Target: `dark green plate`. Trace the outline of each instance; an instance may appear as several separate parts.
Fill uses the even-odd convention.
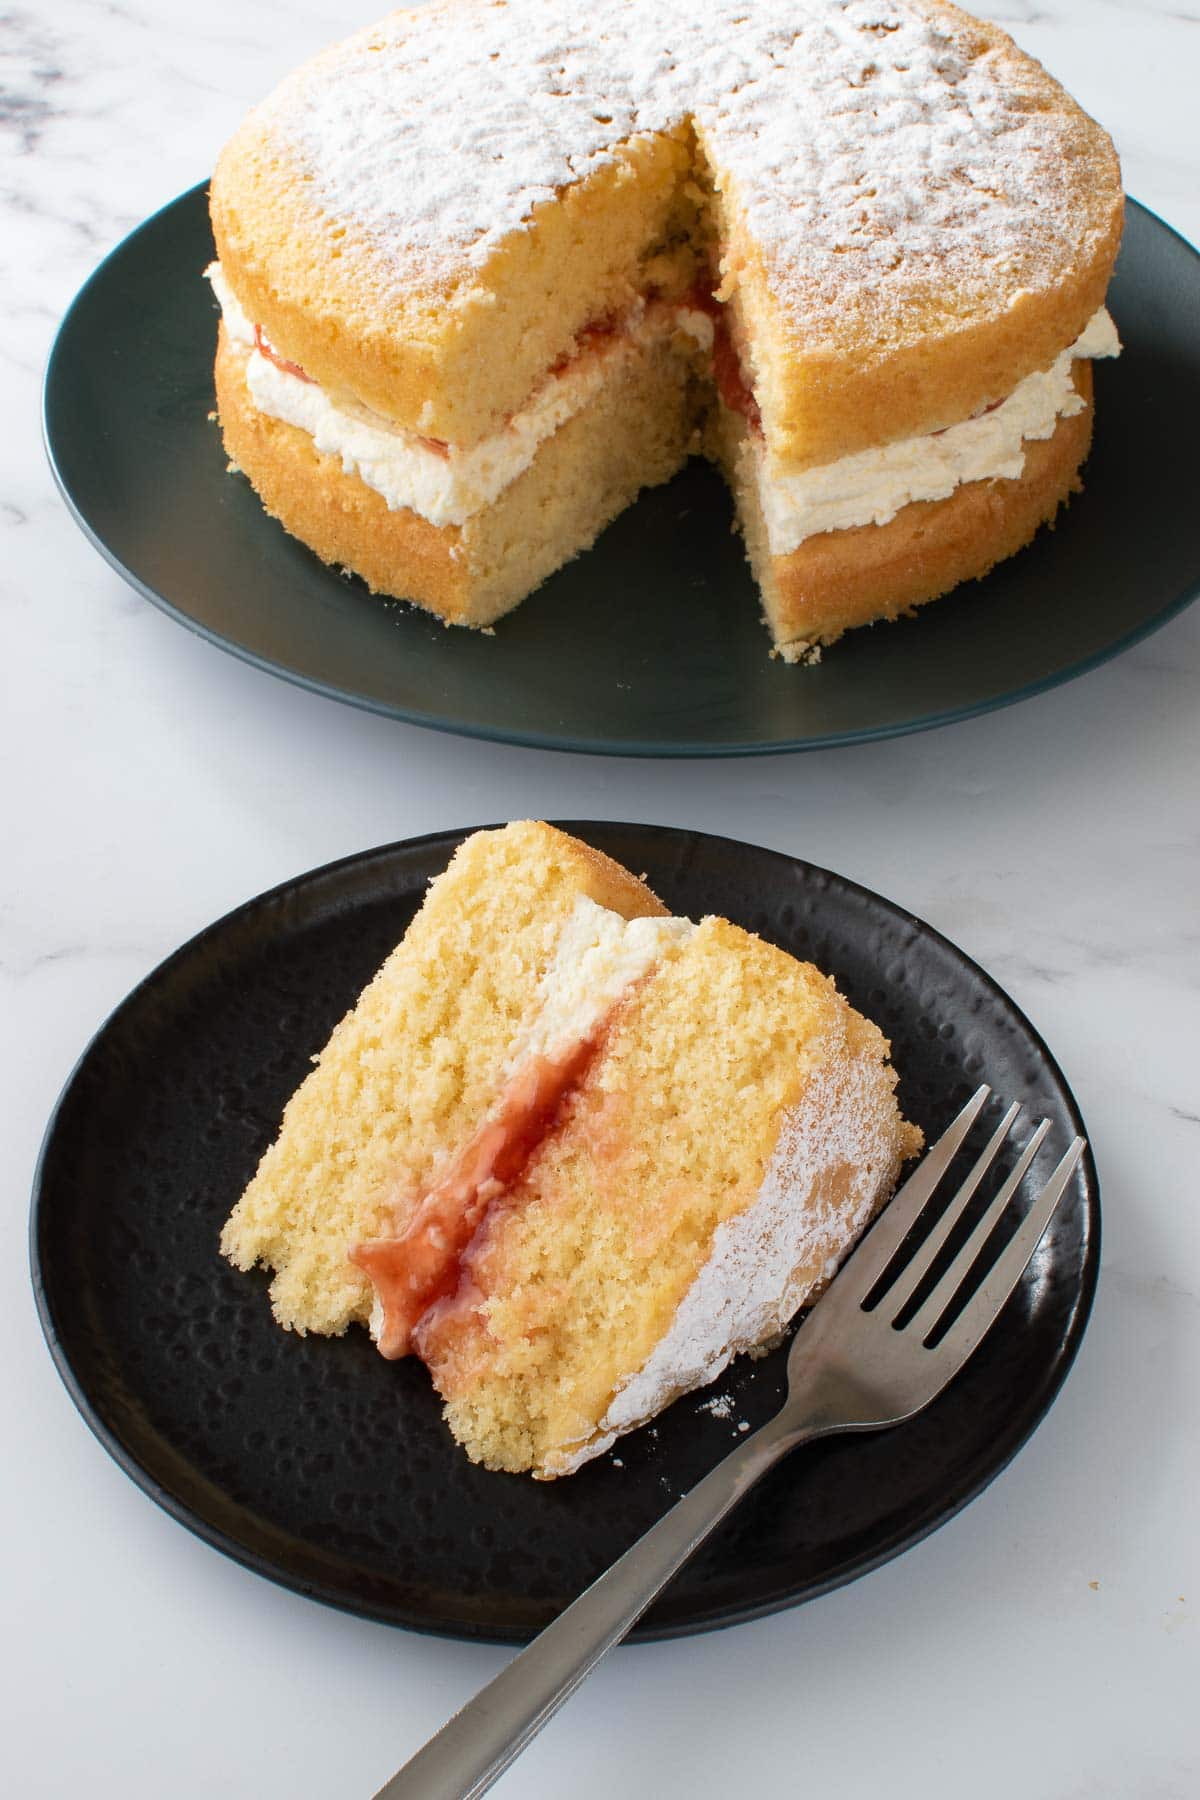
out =
[[[339,699],[430,727],[544,747],[637,755],[718,755],[778,752],[903,734],[979,713],[1054,686],[1120,652],[1183,607],[1200,588],[1193,435],[1200,410],[1200,255],[1155,217],[1134,203],[1110,302],[1127,349],[1120,362],[1097,366],[1098,436],[1084,492],[1053,531],[988,577],[902,624],[853,633],[812,670],[772,661],[724,487],[713,471],[698,462],[627,511],[587,553],[554,577],[490,636],[446,630],[421,611],[372,597],[360,582],[335,575],[264,514],[245,480],[229,476],[211,410],[216,311],[201,272],[213,254],[203,186],[195,188],[138,228],[97,270],[68,311],[50,359],[45,386],[45,432],[54,473],[81,527],[130,584],[181,622],[257,666]]]

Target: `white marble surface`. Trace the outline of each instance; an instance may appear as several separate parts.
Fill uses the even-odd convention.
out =
[[[1011,990],[1057,1051],[1091,1124],[1106,1200],[1103,1275],[1092,1327],[1062,1399],[1017,1463],[962,1516],[901,1560],[815,1605],[725,1633],[614,1655],[499,1788],[504,1795],[685,1796],[757,1791],[1039,1800],[1181,1800],[1200,1791],[1197,1525],[1200,1284],[1196,1191],[1200,1098],[1196,1075],[1200,610],[1183,616],[1119,661],[1050,696],[938,734],[808,757],[692,766],[591,760],[471,744],[355,713],[258,674],[182,631],[127,590],[80,537],[55,494],[37,438],[39,377],[58,316],[99,257],[142,217],[203,175],[247,102],[348,20],[332,0],[189,6],[178,0],[29,0],[2,17],[5,300],[0,571],[5,611],[0,969],[4,1250],[0,1260],[0,1536],[6,1628],[0,1653],[0,1784],[13,1795],[363,1797],[504,1661],[504,1652],[397,1633],[327,1611],[241,1571],[171,1524],[105,1457],[74,1412],[41,1344],[29,1290],[24,1234],[29,1182],[43,1124],[75,1055],[111,1006],[176,944],[245,897],[323,860],[412,833],[518,814],[641,818],[731,832],[829,865],[901,901],[957,940]],[[1115,132],[1130,190],[1194,240],[1200,237],[1200,165],[1195,122],[1200,16],[1195,0],[1010,0],[995,12]]]

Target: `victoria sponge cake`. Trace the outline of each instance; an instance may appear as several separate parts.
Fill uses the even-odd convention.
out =
[[[791,661],[811,659],[848,627],[908,611],[1018,550],[1078,487],[1092,423],[1091,361],[1120,350],[1104,301],[1123,222],[1119,166],[1109,138],[1003,31],[935,0],[457,0],[438,0],[391,16],[311,60],[250,114],[219,159],[210,191],[218,259],[209,271],[222,312],[215,371],[227,452],[280,522],[323,558],[458,625],[488,626],[593,538],[646,485],[667,480],[691,453],[711,455],[725,469],[776,651]]]
[[[286,1109],[279,1135],[223,1229],[222,1250],[240,1268],[269,1265],[276,1318],[296,1330],[333,1333],[361,1320],[387,1359],[414,1353],[426,1362],[454,1435],[476,1462],[545,1477],[567,1474],[684,1392],[712,1380],[735,1354],[772,1342],[825,1281],[893,1188],[901,1163],[922,1141],[897,1108],[887,1043],[820,972],[722,919],[671,918],[640,881],[552,827],[528,822],[469,837],[430,892],[406,936],[338,1029]]]

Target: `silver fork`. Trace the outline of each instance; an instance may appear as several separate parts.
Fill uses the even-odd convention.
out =
[[[775,1417],[745,1440],[602,1575],[378,1791],[375,1800],[471,1800],[487,1791],[610,1649],[623,1638],[667,1582],[761,1477],[794,1447],[825,1435],[877,1429],[911,1418],[938,1395],[977,1347],[1020,1280],[1086,1147],[1078,1136],[1032,1202],[1019,1226],[941,1337],[928,1343],[1017,1190],[1051,1125],[1042,1120],[975,1228],[903,1329],[895,1323],[909,1305],[1002,1146],[1022,1108],[1010,1106],[948,1206],[908,1260],[893,1273],[893,1262],[990,1096],[982,1085],[902,1187],[796,1333],[788,1361],[788,1397]]]

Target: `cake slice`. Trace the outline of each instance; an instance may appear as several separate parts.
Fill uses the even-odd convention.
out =
[[[262,1264],[274,1271],[270,1298],[279,1323],[300,1332],[337,1333],[371,1315],[372,1291],[367,1276],[348,1259],[349,1246],[405,1218],[487,1112],[502,1082],[514,1039],[580,899],[620,920],[660,918],[666,910],[642,882],[593,848],[543,823],[521,822],[470,836],[432,887],[410,929],[332,1036],[285,1112],[280,1132],[222,1230],[221,1251],[240,1270]]]
[[[548,1478],[571,1471],[685,1391],[713,1379],[734,1355],[770,1343],[823,1284],[889,1193],[921,1136],[900,1117],[887,1043],[820,972],[722,919],[673,919],[641,881],[581,842],[528,821],[469,837],[286,1109],[281,1130],[224,1228],[221,1249],[239,1267],[270,1266],[275,1317],[291,1329],[329,1333],[363,1321],[387,1359],[415,1353],[427,1363],[453,1433],[476,1462]]]
[[[450,1230],[441,1200],[410,1215],[402,1231],[369,1247],[365,1260],[380,1284],[376,1325],[389,1352],[413,1348],[428,1364],[453,1433],[474,1461],[547,1478],[571,1472],[684,1392],[713,1380],[734,1355],[772,1342],[829,1277],[894,1186],[902,1160],[918,1150],[921,1135],[899,1116],[886,1042],[821,973],[724,920],[711,917],[695,928],[682,921],[652,969],[625,991],[575,1067],[554,1113],[461,1235]],[[536,1047],[548,1036],[536,1019],[529,1036]],[[416,1291],[403,1284],[414,1267],[422,1273]],[[553,970],[542,1001],[554,1008]]]

